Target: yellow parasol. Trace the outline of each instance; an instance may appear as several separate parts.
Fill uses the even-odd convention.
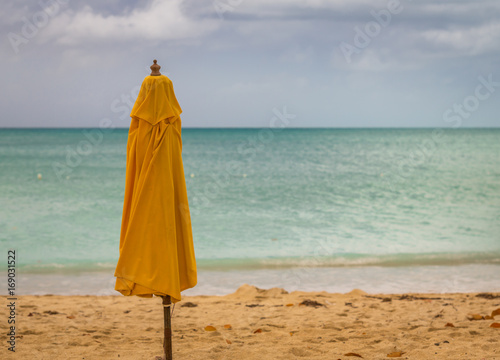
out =
[[[182,111],[175,96],[171,79],[159,73],[160,67],[154,59],[151,75],[145,78],[131,113],[132,119],[128,135],[125,191],[119,251],[119,258],[114,275],[116,279],[115,290],[126,296],[136,295],[142,297],[161,296],[170,316],[170,298],[173,303],[181,301],[181,291],[194,287],[197,282],[197,274],[192,235],[191,222],[182,159],[181,121],[180,116]]]

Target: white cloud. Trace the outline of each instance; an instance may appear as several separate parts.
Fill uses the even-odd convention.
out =
[[[58,43],[66,45],[75,45],[91,41],[111,41],[118,42],[132,40],[171,40],[198,37],[214,30],[218,25],[218,21],[209,19],[201,20],[195,20],[188,17],[181,9],[182,0],[154,0],[148,7],[137,9],[125,14],[106,16],[96,12],[89,6],[85,6],[82,10],[77,11],[71,10],[64,12],[52,21],[43,35],[45,41],[53,39]]]
[[[476,55],[492,51],[497,51],[500,47],[500,22],[488,23],[480,26],[469,28],[436,29],[428,30],[421,33],[421,35],[425,40],[438,46],[442,46],[448,49],[451,48],[465,54],[472,55]]]
[[[345,8],[349,6],[356,6],[363,5],[375,7],[386,6],[387,2],[386,0],[319,0],[275,0],[271,2],[267,0],[254,0],[249,2],[242,1],[242,7],[248,5],[254,8],[282,8],[280,9],[291,7],[309,8],[318,9],[324,9]]]

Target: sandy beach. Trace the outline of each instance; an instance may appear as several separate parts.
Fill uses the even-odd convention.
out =
[[[369,294],[357,289],[345,294],[318,292],[287,292],[278,288],[265,290],[244,284],[235,293],[223,296],[190,296],[176,304],[173,315],[173,350],[175,359],[382,359],[390,358],[413,359],[500,359],[500,327],[500,297],[500,293],[392,294]],[[0,327],[2,348],[0,358],[5,359],[25,358],[34,359],[153,359],[162,354],[163,316],[160,298],[147,299],[135,297],[111,296],[19,296],[16,301],[16,330],[15,354],[8,350],[7,298],[3,295]]]

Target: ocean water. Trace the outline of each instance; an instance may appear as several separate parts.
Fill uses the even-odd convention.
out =
[[[407,292],[500,291],[500,129],[183,129],[183,157],[200,283],[185,294],[222,294],[231,292],[244,282],[263,287],[279,286],[289,290],[322,290],[342,292],[358,288],[371,292]],[[114,269],[117,260],[124,190],[127,129],[104,130],[98,129],[1,129],[0,134],[0,257],[0,270],[6,273],[8,249],[16,249],[17,259],[18,292],[26,294],[114,294]],[[0,294],[7,293],[6,276],[0,280]]]

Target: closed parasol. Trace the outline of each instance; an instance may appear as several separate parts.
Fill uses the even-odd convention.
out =
[[[114,275],[116,279],[115,290],[126,296],[136,295],[142,297],[162,296],[165,307],[165,315],[170,315],[169,304],[180,301],[182,291],[195,286],[197,282],[197,274],[193,243],[191,223],[182,158],[181,120],[180,115],[182,111],[177,101],[171,80],[159,72],[160,67],[154,59],[151,75],[144,79],[138,96],[131,112],[131,123],[128,135],[126,168],[125,191],[119,251],[119,258]]]

